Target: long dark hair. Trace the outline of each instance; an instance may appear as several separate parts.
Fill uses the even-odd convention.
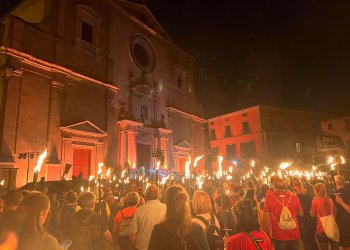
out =
[[[257,211],[254,210],[253,205],[251,200],[245,200],[238,202],[238,203],[234,208],[234,214],[236,218],[236,227],[237,233],[242,232],[247,232],[258,231],[260,230],[260,226],[258,220]]]
[[[188,195],[184,188],[179,185],[175,185],[168,188],[166,194],[166,207],[167,205],[166,217],[164,223],[178,236],[183,236],[189,232],[191,226],[191,222],[192,218],[189,204]]]
[[[47,196],[40,192],[34,191],[29,193],[26,197],[24,197],[20,205],[19,212],[23,218],[23,222],[19,234],[19,249],[29,249],[29,246],[42,237],[46,231],[43,225],[40,225],[40,215],[41,211],[46,210],[50,208],[50,202]]]

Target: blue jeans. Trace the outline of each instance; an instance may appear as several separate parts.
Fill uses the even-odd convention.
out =
[[[317,233],[316,236],[317,239],[321,250],[328,250],[329,245],[331,246],[331,250],[338,250],[339,248],[339,243],[333,241],[328,239],[325,233]]]

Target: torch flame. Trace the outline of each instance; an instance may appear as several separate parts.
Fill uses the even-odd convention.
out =
[[[107,178],[110,174],[111,170],[111,168],[108,168],[107,173],[106,171],[106,176]]]
[[[341,164],[345,164],[346,162],[345,158],[342,156],[340,157],[341,161]]]
[[[288,168],[288,166],[289,168],[291,164],[288,162],[282,162],[279,167],[281,170],[284,170]]]
[[[168,180],[170,177],[170,175],[167,176],[162,178],[161,184],[164,185],[165,185]]]
[[[190,169],[191,159],[189,155],[187,162],[186,160],[185,171],[185,175],[186,179],[190,179]]]
[[[218,172],[218,178],[222,178],[223,175],[222,170],[222,166],[223,156],[218,156],[219,171]]]
[[[330,164],[334,163],[335,158],[333,156],[329,156],[327,160],[327,163]]]
[[[101,175],[102,173],[102,167],[105,165],[101,162],[99,163],[98,164],[98,175]]]
[[[1,186],[4,186],[5,182],[4,178],[0,183]]]
[[[159,170],[160,166],[160,161],[157,161],[156,166],[156,170]]]
[[[196,179],[198,187],[200,189],[202,189],[203,186],[204,178],[202,174],[201,176],[199,176],[196,178],[197,180]]]
[[[47,155],[47,151],[45,148],[45,150],[39,157],[36,167],[34,168],[34,172],[37,173],[39,173],[41,169],[43,162]]]
[[[205,155],[201,155],[201,156],[195,158],[193,165],[194,168],[198,167],[197,166],[198,161],[202,159],[204,156]]]
[[[123,170],[121,174],[121,178],[124,178],[126,173],[126,169],[124,170]]]
[[[254,169],[255,165],[255,160],[251,160],[250,164],[252,168],[253,167]]]

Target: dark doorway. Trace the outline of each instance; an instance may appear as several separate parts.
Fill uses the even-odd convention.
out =
[[[151,146],[146,144],[139,144],[138,142],[137,147],[137,166],[138,168],[145,167],[145,171],[148,172],[149,168],[150,170],[151,156]]]

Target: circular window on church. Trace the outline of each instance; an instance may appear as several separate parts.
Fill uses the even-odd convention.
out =
[[[153,71],[155,68],[155,58],[153,49],[149,40],[140,34],[134,34],[131,40],[131,44],[130,48],[131,56],[134,62],[140,69],[149,73]]]

